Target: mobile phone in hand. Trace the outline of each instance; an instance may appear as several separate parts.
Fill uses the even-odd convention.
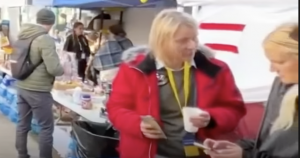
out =
[[[194,142],[194,145],[204,150],[210,150],[212,149],[198,142]]]
[[[143,122],[150,125],[156,130],[160,131],[161,134],[162,132],[162,138],[165,139],[167,138],[165,134],[158,123],[157,122],[153,117],[149,116],[143,116],[142,119]]]

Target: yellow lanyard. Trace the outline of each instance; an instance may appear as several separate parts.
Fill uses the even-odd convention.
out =
[[[177,101],[180,108],[181,109],[185,106],[187,106],[189,94],[190,92],[190,64],[186,62],[184,64],[183,76],[184,76],[183,80],[184,92],[184,97],[185,101],[183,107],[181,104],[179,97],[177,88],[175,82],[174,76],[172,70],[171,71],[168,67],[167,69],[166,67],[167,73],[172,90]]]

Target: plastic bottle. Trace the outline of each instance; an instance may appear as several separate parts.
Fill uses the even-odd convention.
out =
[[[82,90],[80,87],[76,87],[74,90],[72,97],[73,97],[73,102],[76,104],[80,105],[81,104],[81,100]]]

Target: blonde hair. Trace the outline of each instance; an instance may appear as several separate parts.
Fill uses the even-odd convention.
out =
[[[298,104],[297,100],[298,96],[298,92],[299,88],[298,89],[298,84],[294,85],[286,92],[286,93],[283,98],[280,109],[279,114],[279,115],[275,121],[271,129],[271,133],[272,133],[278,130],[286,130],[292,127],[298,119]]]
[[[177,11],[176,9],[166,9],[157,14],[152,23],[151,29],[149,35],[149,46],[154,56],[157,57],[165,62],[169,62],[166,56],[167,54],[163,53],[164,50],[166,46],[166,42],[173,38],[175,33],[179,28],[181,26],[186,26],[190,27],[195,30],[196,33],[198,29],[196,21],[194,20],[192,16],[187,13]]]
[[[298,108],[298,104],[296,101],[298,97],[298,84],[290,88],[286,93],[283,98],[279,112],[279,116],[276,119],[271,129],[271,133],[278,130],[286,130],[290,128],[294,125],[296,120],[298,120]],[[298,29],[298,24],[284,24],[276,29],[268,35],[263,44],[264,44],[265,49],[281,46],[285,49],[282,53],[286,53],[288,55],[295,55],[298,59],[298,42],[292,35],[295,30]]]
[[[263,43],[265,49],[272,48],[280,46],[284,46],[282,47],[286,50],[282,52],[284,53],[287,53],[295,55],[298,55],[298,41],[296,40],[291,36],[296,29],[298,29],[298,24],[287,23],[282,25],[269,34]]]

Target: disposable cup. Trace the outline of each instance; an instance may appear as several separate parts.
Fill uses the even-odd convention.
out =
[[[193,117],[199,116],[202,113],[206,113],[206,112],[196,107],[184,107],[182,110],[184,126],[185,131],[193,133],[196,133],[198,131],[198,127],[196,127],[191,123],[190,119]]]

